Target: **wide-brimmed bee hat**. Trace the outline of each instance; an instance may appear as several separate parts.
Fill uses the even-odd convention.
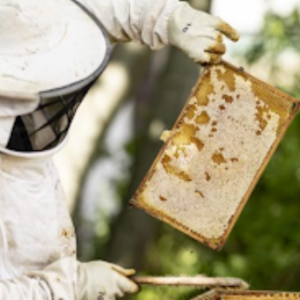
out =
[[[109,40],[103,27],[93,14],[80,4],[73,0],[0,0],[0,152],[20,156],[35,156],[44,155],[57,150],[63,143],[68,132],[75,112],[88,90],[107,65],[110,52]]]

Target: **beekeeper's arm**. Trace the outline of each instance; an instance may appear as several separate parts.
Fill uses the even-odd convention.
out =
[[[194,9],[188,3],[177,0],[81,0],[79,1],[97,16],[114,40],[122,42],[132,40],[149,46],[155,50],[170,44],[175,46],[182,50],[191,58],[197,62],[204,63],[217,62],[225,52],[225,47],[223,43],[223,35],[236,42],[239,38],[238,33],[229,25],[219,18]]]
[[[29,273],[25,276],[19,277],[12,280],[0,280],[0,299],[3,300],[64,300],[92,300],[90,299],[113,300],[122,296],[126,293],[133,293],[138,291],[138,286],[126,277],[133,274],[133,270],[126,270],[115,265],[99,261],[85,264],[76,262],[74,258],[65,258],[49,266],[42,271]]]

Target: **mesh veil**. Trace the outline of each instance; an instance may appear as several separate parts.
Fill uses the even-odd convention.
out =
[[[22,152],[44,151],[49,150],[57,146],[66,136],[70,128],[70,126],[78,107],[82,101],[93,83],[91,83],[76,91],[66,95],[47,98],[41,98],[41,101],[37,109],[33,112],[27,115],[17,117],[15,121],[13,129],[7,148],[11,150]]]

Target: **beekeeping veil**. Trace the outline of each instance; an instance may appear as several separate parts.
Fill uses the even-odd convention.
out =
[[[90,87],[102,72],[107,64],[110,51],[109,41],[103,27],[95,17],[77,2],[69,0],[0,0],[0,152],[18,156],[40,156],[55,151],[63,145],[76,110]]]

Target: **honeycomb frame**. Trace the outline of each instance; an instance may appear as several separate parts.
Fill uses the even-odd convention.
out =
[[[130,203],[144,210],[151,215],[169,224],[213,249],[218,250],[224,245],[232,229],[264,170],[294,117],[299,109],[299,101],[224,61],[220,64],[206,67],[203,72],[192,93],[171,131],[164,134],[165,143]]]
[[[193,298],[190,300],[300,300],[300,293],[292,292],[269,291],[253,291],[249,290],[245,291],[233,290],[223,290],[211,290],[203,294]]]

